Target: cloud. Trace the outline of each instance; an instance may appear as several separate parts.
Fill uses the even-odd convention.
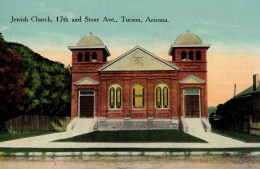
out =
[[[228,23],[222,23],[212,20],[200,20],[199,23],[205,25],[214,26],[229,27],[234,28],[239,26],[237,25],[236,25]]]
[[[9,27],[7,26],[2,25],[0,28],[0,31],[3,31],[9,29]]]
[[[65,15],[66,16],[70,18],[74,17],[75,16],[74,13],[73,13],[69,11],[64,11],[61,9],[50,7],[46,6],[44,3],[40,3],[39,6],[39,11],[40,11],[52,14],[52,15],[63,16]]]

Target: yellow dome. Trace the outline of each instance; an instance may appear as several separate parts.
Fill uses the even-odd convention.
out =
[[[186,32],[182,34],[178,37],[174,43],[174,45],[191,45],[195,44],[198,45],[202,44],[202,40],[196,35],[191,33],[188,31],[186,31]]]
[[[104,42],[103,44],[102,40],[95,36],[91,33],[90,34],[82,38],[76,45],[78,47],[97,47],[104,46]]]

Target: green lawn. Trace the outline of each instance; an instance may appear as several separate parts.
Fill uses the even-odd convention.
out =
[[[31,131],[29,132],[24,132],[12,133],[0,134],[0,142],[5,141],[17,139],[29,137],[42,135],[46,134],[50,134],[56,132],[54,131]]]
[[[215,129],[211,132],[215,132],[214,133],[229,137],[245,142],[252,143],[260,143],[260,136],[253,135],[242,133],[240,133],[228,130],[223,130]]]
[[[190,135],[178,130],[131,130],[129,131],[98,131],[73,137],[66,139],[58,140],[56,141],[63,142],[118,142],[130,143],[133,142],[177,142],[188,143],[192,142],[199,143],[205,143],[206,141],[200,139]]]

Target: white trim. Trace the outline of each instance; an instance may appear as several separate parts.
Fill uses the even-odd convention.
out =
[[[80,115],[80,95],[81,97],[80,92],[82,90],[90,90],[94,92],[94,94],[84,94],[81,96],[94,96],[94,97],[93,100],[94,98],[93,111],[93,117],[86,117],[89,118],[93,118],[94,120],[95,116],[95,113],[96,115],[95,110],[95,90],[93,89],[79,89],[78,92],[78,117],[81,118]]]
[[[187,95],[198,95],[199,97],[199,118],[201,118],[201,90],[198,88],[184,88],[183,91],[183,114],[186,119],[187,117],[186,116],[186,102],[185,104],[186,100],[185,97]],[[184,93],[185,89],[198,89],[199,91],[199,93],[197,94],[193,93],[195,94],[186,94]],[[192,118],[193,117],[189,117],[187,118]]]
[[[111,55],[107,47],[105,46],[101,46],[87,47],[81,46],[83,47],[79,46],[68,46],[67,45],[68,49],[72,50],[79,49],[105,49],[105,50],[107,53],[109,57]]]
[[[210,44],[192,44],[180,45],[172,44],[170,47],[168,54],[171,55],[172,49],[175,48],[186,48],[189,47],[187,48],[192,47],[203,47],[208,48],[212,45]]]
[[[180,69],[176,66],[167,61],[164,60],[150,52],[143,48],[139,46],[137,46],[133,48],[127,52],[118,57],[110,62],[99,69],[97,70],[100,71],[101,71],[105,69],[110,66],[116,62],[120,60],[131,53],[138,49],[149,55],[163,63],[167,65],[168,66],[169,66],[175,70],[179,70]]]
[[[185,83],[191,79],[193,79],[199,81],[201,83],[205,83],[205,81],[195,76],[192,75],[188,77],[181,81],[180,83]]]
[[[97,85],[100,83],[88,77],[85,77],[79,80],[74,83],[76,85],[80,85],[80,83],[86,80],[88,80],[94,83],[94,84],[91,85]],[[83,83],[82,85],[84,85]]]

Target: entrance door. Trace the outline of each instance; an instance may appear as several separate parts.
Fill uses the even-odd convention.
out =
[[[80,90],[79,107],[79,116],[82,117],[94,117],[94,90]]]
[[[188,118],[196,118],[200,117],[200,93],[199,89],[185,89],[184,92],[184,105],[185,117]]]

